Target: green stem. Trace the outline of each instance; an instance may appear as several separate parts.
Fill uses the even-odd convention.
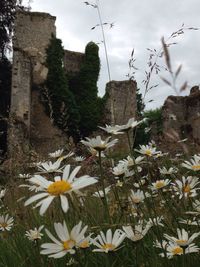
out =
[[[99,18],[101,28],[103,40],[104,47],[106,59],[108,73],[109,81],[111,81],[110,69],[109,64],[107,49],[105,36],[103,27],[103,23],[102,21],[100,9],[99,4],[99,0],[96,0],[96,5]]]
[[[130,151],[130,155],[133,156],[133,152],[131,144],[130,136],[129,135],[129,131],[126,132],[126,133],[128,141]]]
[[[111,224],[111,219],[108,206],[106,194],[105,189],[105,185],[103,173],[102,167],[101,152],[100,150],[99,152],[99,160],[100,176],[100,180],[101,182],[104,195],[104,200],[103,198],[104,204],[104,205],[107,215],[109,221]]]

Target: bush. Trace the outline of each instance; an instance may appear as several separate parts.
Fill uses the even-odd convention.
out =
[[[100,67],[100,60],[98,54],[99,48],[95,43],[91,42],[87,44],[85,51],[85,59],[82,65],[78,78],[77,87],[73,88],[73,92],[75,96],[76,102],[77,103],[80,115],[80,123],[79,127],[80,131],[82,137],[90,135],[97,127],[97,125],[100,119],[101,113],[101,101],[98,96],[98,92],[97,83],[99,75]]]
[[[163,125],[161,108],[156,108],[158,109],[145,111],[142,114],[142,118],[147,118],[146,122],[145,122],[137,128],[136,133],[135,141],[134,143],[134,147],[136,147],[141,144],[147,144],[150,140],[152,137],[151,132],[151,128],[153,127],[157,130],[155,131],[156,135],[158,135],[162,134]]]
[[[63,66],[64,50],[62,46],[61,40],[54,37],[52,37],[50,44],[47,50],[47,56],[46,63],[49,71],[45,85],[48,91],[51,103],[54,122],[63,130],[70,136],[71,136],[76,140],[78,139],[79,133],[78,127],[79,123],[79,114],[75,100],[73,95],[68,88],[68,83]]]

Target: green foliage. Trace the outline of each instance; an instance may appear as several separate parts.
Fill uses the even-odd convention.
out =
[[[0,149],[4,152],[6,152],[7,140],[7,119],[9,115],[10,100],[11,90],[11,63],[6,58],[2,58],[0,61]]]
[[[10,50],[9,44],[11,40],[13,29],[15,16],[17,9],[25,9],[21,4],[22,1],[20,0],[1,0],[0,3],[0,58],[4,58],[6,54],[6,52],[9,47]]]
[[[157,109],[145,111],[144,114],[144,118],[147,118],[148,120],[149,126],[151,126],[154,122],[155,124],[157,129],[157,133],[159,134],[162,133],[163,124],[162,115],[162,109],[160,108],[155,108]]]
[[[80,132],[82,136],[87,136],[97,129],[97,125],[100,119],[101,113],[101,100],[98,96],[98,92],[97,83],[99,75],[100,67],[100,60],[98,54],[99,48],[95,43],[91,42],[87,44],[85,51],[85,58],[81,68],[79,76],[77,77],[77,81],[76,85],[72,89],[75,96],[76,102],[77,103],[81,119],[79,127],[80,127]]]
[[[161,108],[156,108],[158,109],[145,111],[142,114],[142,118],[147,118],[147,120],[141,125],[137,128],[135,140],[134,145],[134,147],[136,147],[141,144],[146,144],[150,141],[151,137],[151,127],[153,126],[156,131],[155,132],[156,135],[162,134],[162,129],[163,127],[162,122],[163,124],[162,117],[162,112]],[[148,130],[149,128],[149,132]]]
[[[47,50],[47,56],[46,63],[49,71],[45,85],[48,91],[49,96],[50,100],[49,106],[53,109],[48,111],[52,113],[54,121],[62,130],[66,131],[68,135],[73,137],[77,141],[79,133],[78,129],[79,119],[79,115],[76,103],[73,95],[68,88],[68,83],[63,66],[63,61],[64,51],[62,45],[61,40],[56,38],[52,36],[50,44]]]
[[[79,192],[70,193],[64,192],[69,202],[69,209],[66,213],[62,212],[60,196],[56,194],[44,216],[40,216],[35,207],[36,203],[30,206],[24,207],[24,201],[32,195],[38,195],[42,193],[31,191],[27,188],[18,187],[21,183],[33,187],[29,180],[15,179],[15,187],[12,180],[7,185],[8,189],[5,198],[1,199],[1,215],[9,213],[14,219],[14,224],[10,231],[0,231],[0,267],[64,267],[68,266],[77,267],[153,267],[199,267],[199,252],[177,254],[180,247],[177,241],[172,243],[175,249],[170,251],[172,257],[168,258],[166,254],[169,250],[166,235],[183,241],[179,234],[177,238],[177,228],[186,230],[190,241],[194,233],[197,237],[192,241],[196,247],[200,248],[199,225],[199,219],[188,214],[188,210],[198,212],[198,205],[194,209],[194,201],[198,203],[198,195],[192,197],[189,191],[175,190],[179,188],[177,181],[183,183],[183,175],[187,174],[190,178],[198,172],[181,167],[182,158],[176,160],[168,155],[162,157],[147,156],[139,163],[128,167],[128,171],[136,171],[127,179],[125,172],[117,182],[111,171],[113,163],[106,157],[101,160],[86,161],[88,164],[82,164],[81,175],[85,174],[100,177],[97,185],[84,190],[84,195]],[[89,236],[99,242],[96,238],[100,232],[106,233],[108,229],[112,231],[124,231],[123,226],[131,226],[134,232],[130,231],[131,239],[125,238],[119,247],[112,251],[99,253],[92,250],[97,248],[92,241],[89,247],[81,248],[77,246],[74,254],[67,253],[62,258],[50,258],[46,255],[41,254],[41,245],[47,243],[59,243],[54,238],[49,238],[45,229],[49,230],[52,235],[59,241],[60,251],[67,249],[63,245],[64,240],[72,241],[73,235],[68,236],[63,234],[58,226],[55,230],[54,223],[65,221],[69,231],[82,220],[84,226],[88,225],[85,237]],[[39,239],[32,241],[25,236],[26,231],[44,225],[42,232],[43,236]],[[103,191],[104,185],[111,188],[110,192],[101,198],[93,195],[96,190]],[[170,175],[163,174],[159,169],[165,166],[167,168],[176,168],[177,172]],[[162,188],[158,186],[156,190],[151,190],[153,183],[159,184],[162,180],[166,181],[170,178],[170,182]],[[27,168],[25,173],[37,174],[39,169]],[[102,241],[102,249],[104,242],[111,245],[111,238],[108,231],[106,241]],[[45,173],[45,178],[52,182],[55,175]],[[160,248],[155,247],[156,241],[161,242],[166,241]],[[69,158],[62,161],[63,168],[69,162]],[[194,181],[188,179],[188,183],[184,183],[185,188]],[[114,165],[117,166],[119,162],[113,159]],[[193,190],[198,189],[198,180]],[[57,245],[52,245],[52,254]],[[129,155],[135,163],[136,158]],[[189,244],[182,249],[191,248]],[[137,172],[139,166],[143,172]],[[191,221],[197,222],[192,226]],[[73,161],[73,165],[80,164]],[[185,224],[180,222],[185,219]],[[122,181],[120,187],[118,181]],[[143,193],[139,197],[138,192]],[[145,184],[142,183],[144,177]],[[138,183],[137,188],[134,183]],[[15,195],[15,201],[12,200]],[[184,197],[180,198],[183,193]]]
[[[141,89],[137,88],[136,93],[137,108],[137,117],[141,118],[142,117],[142,113],[144,110],[145,106],[143,102],[142,95],[140,92],[140,90]]]

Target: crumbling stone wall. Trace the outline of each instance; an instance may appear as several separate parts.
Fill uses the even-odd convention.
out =
[[[44,154],[55,148],[53,147],[66,143],[66,136],[54,126],[49,117],[45,114],[44,107],[40,102],[39,91],[32,90],[33,83],[38,86],[44,82],[47,76],[48,70],[44,65],[46,57],[46,49],[49,45],[49,41],[52,35],[56,35],[55,20],[56,18],[46,13],[32,12],[23,12],[21,11],[17,13],[13,41],[13,60],[12,83],[11,102],[10,121],[10,125],[8,137],[8,151],[11,158],[23,159],[25,151],[29,151],[30,144],[39,153]],[[129,118],[134,117],[136,113],[136,83],[132,81],[113,81],[107,84],[106,91],[105,121],[104,122],[108,124],[126,124]],[[84,54],[67,50],[66,49],[64,59],[64,64],[66,72],[69,76],[71,84],[74,77],[79,74],[82,63],[84,60]],[[118,147],[119,153],[129,153],[128,143],[124,135],[120,140]]]
[[[137,104],[136,101],[136,93],[137,85],[135,81],[127,80],[123,81],[112,81],[106,84],[106,99],[104,117],[104,123],[111,125],[119,125],[126,124],[130,118],[135,117],[136,115]],[[118,135],[117,137],[119,140],[118,144],[115,147],[115,151],[121,154],[125,154],[129,153],[130,149],[129,149],[127,137],[124,135]],[[132,131],[130,134],[132,135]]]
[[[30,132],[31,116],[34,116],[31,113],[31,89],[32,83],[40,83],[46,79],[47,71],[43,65],[45,61],[47,47],[52,34],[56,35],[55,22],[56,18],[46,13],[32,12],[25,12],[19,11],[16,16],[13,41],[13,56],[12,79],[11,99],[10,122],[10,127],[8,137],[8,149],[10,157],[19,157],[19,154],[23,154],[24,148],[28,146]],[[18,126],[23,124],[23,127]]]
[[[77,75],[80,71],[81,65],[83,63],[84,59],[84,53],[81,53],[68,50],[65,50],[64,61],[64,66],[65,70],[68,75],[73,76]]]
[[[53,125],[53,122],[51,118],[47,115],[45,111],[45,107],[41,101],[40,98],[40,94],[39,90],[35,89],[36,90],[32,90],[32,94],[31,109],[32,116],[30,134],[30,141],[31,147],[33,147],[36,152],[40,155],[46,156],[47,154],[48,153],[56,150],[67,145],[67,136],[59,129]]]
[[[165,142],[167,143],[176,144],[177,148],[177,142],[183,139],[188,138],[188,144],[194,143],[196,147],[200,146],[200,91],[198,86],[196,86],[191,89],[189,96],[169,96],[165,102],[162,110],[163,124],[163,133],[165,137]]]

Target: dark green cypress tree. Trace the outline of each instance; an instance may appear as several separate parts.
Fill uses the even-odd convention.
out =
[[[50,44],[47,50],[47,56],[46,63],[48,68],[48,72],[47,79],[45,85],[48,91],[50,99],[53,112],[53,117],[55,124],[56,124],[69,135],[73,137],[76,142],[79,137],[79,132],[78,128],[79,122],[79,114],[73,93],[69,91],[67,78],[64,70],[63,63],[64,51],[61,40],[56,38],[53,35]]]
[[[78,86],[75,88],[73,90],[79,110],[80,116],[80,122],[79,126],[80,132],[82,137],[90,135],[97,127],[101,114],[101,101],[99,100],[98,93],[97,83],[99,75],[100,67],[100,61],[98,53],[99,49],[95,43],[91,42],[87,44],[85,51],[85,58],[81,68],[78,80],[79,80]]]

